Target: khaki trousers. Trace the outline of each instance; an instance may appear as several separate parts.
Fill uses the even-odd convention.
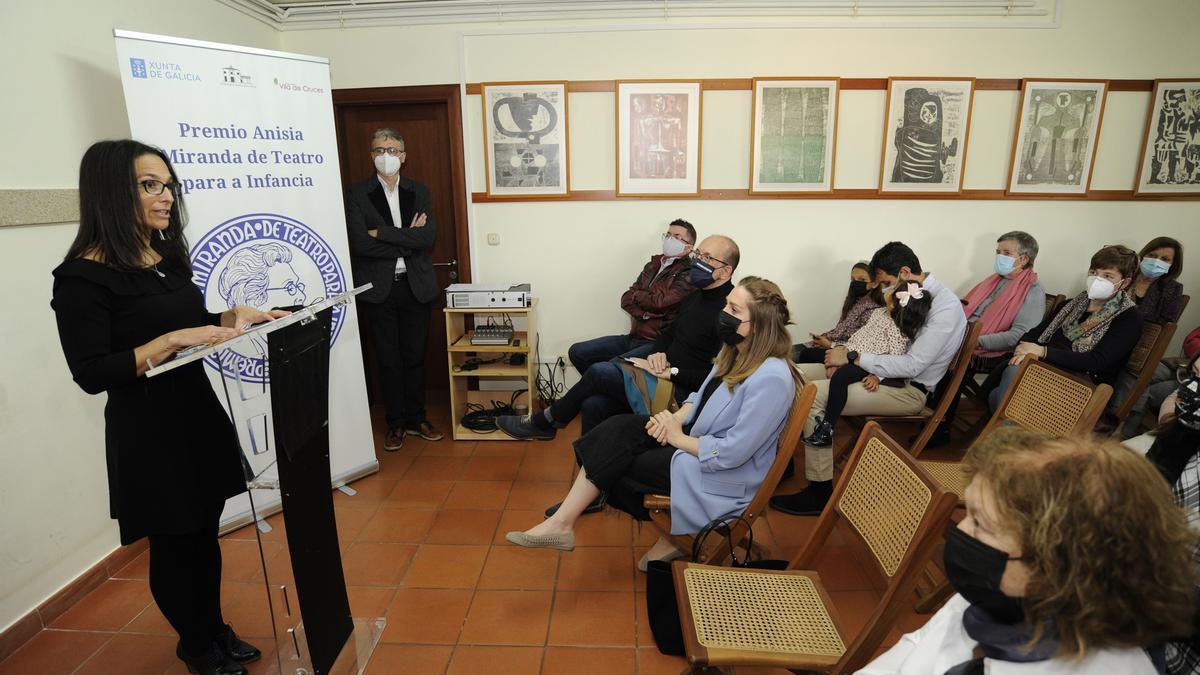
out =
[[[926,394],[908,383],[903,387],[879,386],[875,392],[868,392],[861,383],[854,383],[848,387],[846,404],[842,415],[856,416],[863,415],[898,416],[918,414],[926,405]],[[795,364],[806,382],[812,382],[817,386],[817,394],[804,426],[804,437],[809,436],[813,432],[817,415],[823,417],[828,396],[829,382],[823,364]],[[833,476],[833,448],[816,448],[804,445],[806,477],[810,481],[830,481]]]

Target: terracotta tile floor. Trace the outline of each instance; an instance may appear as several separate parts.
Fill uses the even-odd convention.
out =
[[[355,617],[387,616],[387,627],[367,671],[374,674],[471,673],[679,673],[685,661],[658,653],[646,622],[644,578],[633,564],[657,537],[652,529],[614,511],[582,518],[577,531],[577,549],[571,553],[516,548],[504,542],[504,532],[538,523],[543,509],[564,495],[575,470],[569,443],[579,432],[573,425],[551,442],[424,441],[411,436],[399,453],[378,452],[381,472],[353,483],[357,496],[334,493],[345,573]],[[147,553],[92,592],[0,665],[0,675],[120,672],[126,675],[187,672],[174,658],[175,636],[153,603],[147,584]],[[251,673],[275,673],[273,640],[254,531],[247,527],[224,536],[224,606],[227,619],[268,656],[251,667]],[[849,630],[856,631],[866,622],[878,593],[841,532],[835,532],[818,568]],[[817,518],[792,517],[773,511],[756,526],[757,537],[777,558],[795,555]],[[273,531],[263,536],[269,573],[274,580],[288,577],[282,515],[272,516]],[[912,630],[925,619],[905,613],[897,622],[899,630]],[[795,492],[802,480],[793,477],[779,491]],[[447,418],[434,416],[440,428],[449,428]],[[776,671],[739,668],[738,673]]]

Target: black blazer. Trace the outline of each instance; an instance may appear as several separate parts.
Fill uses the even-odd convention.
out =
[[[421,302],[429,302],[435,299],[439,291],[430,255],[436,239],[437,226],[431,210],[431,197],[426,186],[401,175],[398,180],[399,205],[403,223],[394,223],[383,188],[376,176],[351,186],[346,198],[348,235],[355,286],[370,282],[375,286],[358,297],[359,302],[382,303],[389,295],[394,278],[396,260],[403,256],[408,274],[407,278],[414,297]],[[414,214],[426,213],[426,224],[420,228],[410,227]],[[370,229],[377,230],[377,238],[367,234]]]

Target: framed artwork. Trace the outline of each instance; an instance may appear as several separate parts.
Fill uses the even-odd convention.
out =
[[[1014,137],[1007,193],[1014,194],[1071,195],[1085,196],[1089,189],[1107,92],[1107,82],[1098,80],[1056,80],[1024,79],[1023,84],[1018,126]]]
[[[566,82],[500,82],[481,84],[483,113],[487,190],[488,196],[561,196],[569,193],[568,115]]]
[[[962,188],[975,82],[975,78],[889,78],[879,193],[945,194],[961,192]]]
[[[700,190],[701,85],[699,81],[638,81],[616,81],[617,157],[617,196],[697,196]]]
[[[1135,190],[1136,195],[1157,194],[1200,194],[1200,78],[1186,79],[1164,79],[1155,81]]]
[[[836,144],[839,78],[753,78],[752,150],[749,194],[776,193],[831,192]]]

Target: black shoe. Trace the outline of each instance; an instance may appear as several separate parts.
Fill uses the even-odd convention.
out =
[[[214,642],[209,647],[202,655],[195,657],[189,656],[183,651],[181,642],[177,644],[176,654],[179,659],[184,662],[189,672],[201,675],[248,675],[248,671],[240,664],[230,658],[218,644]]]
[[[583,515],[601,512],[604,508],[607,500],[606,493],[602,493],[583,511]],[[561,506],[561,502],[553,505],[545,510],[544,514],[546,518],[550,518],[558,511]]]
[[[514,438],[521,440],[553,440],[556,435],[556,428],[543,429],[533,423],[531,416],[504,415],[496,418],[497,427],[505,433]]]
[[[815,421],[815,427],[813,433],[804,439],[804,443],[810,447],[819,448],[828,448],[832,446],[833,429],[832,424],[822,417],[817,417]]]
[[[403,448],[406,433],[402,428],[389,429],[385,436],[384,443],[384,450],[390,452],[395,452]]]
[[[832,481],[810,481],[809,486],[800,492],[789,495],[783,495],[772,497],[769,502],[771,507],[788,514],[795,515],[819,515],[824,509],[830,498],[832,490]]]
[[[244,664],[258,660],[262,655],[260,649],[240,639],[227,623],[224,628],[215,638],[216,642],[231,659],[239,663]]]

